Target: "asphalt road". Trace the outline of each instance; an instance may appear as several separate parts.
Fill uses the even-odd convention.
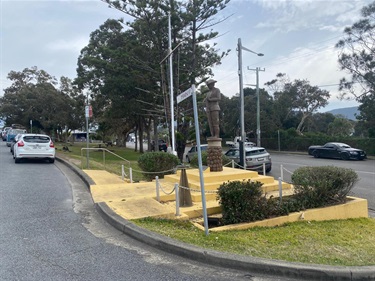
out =
[[[302,166],[335,166],[353,169],[359,175],[359,180],[355,185],[350,195],[367,199],[368,201],[369,212],[370,216],[375,217],[375,159],[369,159],[361,161],[315,158],[306,154],[281,153],[277,152],[271,152],[273,165],[272,170],[269,174],[277,179],[281,176],[281,165],[283,172],[283,177],[284,181],[290,182],[293,171]]]
[[[78,176],[61,163],[51,164],[39,161],[30,161],[16,165],[7,146],[0,141],[0,280],[8,281],[19,280],[37,281],[52,280],[56,281],[63,280],[192,280],[238,280],[267,281],[274,280],[287,281],[292,279],[274,276],[264,276],[249,272],[235,271],[194,262],[194,256],[187,260],[149,247],[129,238],[106,223],[94,209],[90,194]]]

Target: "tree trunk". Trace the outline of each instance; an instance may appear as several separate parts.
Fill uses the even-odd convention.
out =
[[[302,127],[306,119],[310,114],[308,113],[303,113],[302,119],[301,120],[296,130],[297,134],[302,136],[303,135],[302,131]]]

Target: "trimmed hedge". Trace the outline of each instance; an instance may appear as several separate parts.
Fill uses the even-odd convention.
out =
[[[345,168],[330,166],[321,166],[317,167],[301,167],[294,171],[292,175],[292,184],[294,185],[295,193],[295,197],[304,208],[313,208],[320,207],[337,203],[343,203],[346,201],[346,197],[358,180],[358,176],[354,170]]]
[[[174,173],[174,169],[180,162],[177,156],[169,153],[161,152],[149,152],[144,154],[139,157],[138,162],[139,167],[144,171],[143,176],[148,180],[153,180],[157,176],[162,179],[165,175]]]
[[[218,197],[219,203],[222,207],[222,219],[224,224],[231,224],[261,220],[266,218],[267,200],[262,190],[262,183],[258,182],[253,182],[249,181],[234,181],[225,183],[220,186],[218,190]]]
[[[283,197],[280,203],[280,198],[274,197],[267,199],[262,190],[262,183],[258,182],[246,181],[233,181],[222,184],[218,189],[218,193],[217,198],[222,209],[222,224],[231,224],[261,220],[276,216],[288,215],[291,212],[295,212],[311,208],[317,208],[346,202],[346,197],[358,180],[358,176],[353,170],[345,168],[329,166],[321,167],[302,167],[296,170],[292,176],[292,184],[294,185],[295,191],[292,196]]]

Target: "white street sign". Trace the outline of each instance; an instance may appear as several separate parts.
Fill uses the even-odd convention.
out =
[[[177,103],[179,103],[192,95],[193,91],[193,90],[194,89],[190,88],[188,89],[179,95],[177,97]]]

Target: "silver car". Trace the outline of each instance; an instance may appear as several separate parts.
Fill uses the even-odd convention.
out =
[[[190,162],[193,157],[193,156],[197,154],[198,149],[197,145],[193,145],[195,146],[192,146],[190,150],[187,153],[186,158],[186,162],[190,163]],[[201,151],[206,151],[208,147],[208,144],[202,144],[201,147]]]
[[[269,153],[267,152],[265,148],[261,147],[245,147],[246,168],[250,170],[261,171],[263,170],[263,163],[265,164],[265,168],[267,173],[271,171],[272,166],[271,157]],[[240,150],[237,148],[230,148],[225,154],[227,157],[233,160],[238,164],[240,164]]]

